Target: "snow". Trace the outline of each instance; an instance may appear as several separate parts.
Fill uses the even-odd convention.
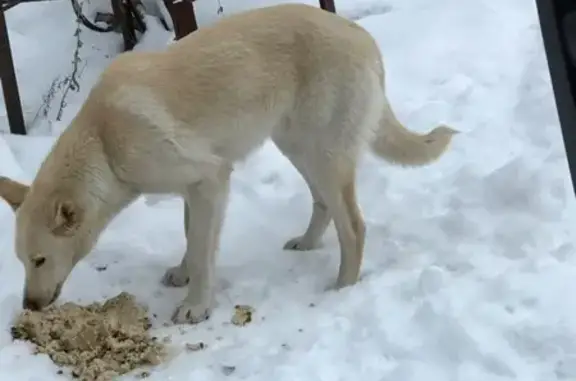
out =
[[[93,302],[129,290],[155,314],[154,334],[173,336],[173,357],[152,371],[149,380],[192,380],[445,381],[547,381],[576,379],[576,306],[570,292],[576,288],[575,232],[576,208],[533,0],[477,1],[447,0],[343,0],[336,3],[340,13],[357,21],[375,36],[385,56],[389,97],[400,119],[414,131],[425,131],[442,121],[462,131],[449,153],[432,166],[416,169],[396,168],[367,154],[358,175],[360,203],[369,227],[361,283],[339,292],[325,290],[335,278],[339,257],[335,231],[331,228],[321,249],[310,252],[282,251],[284,241],[303,232],[312,207],[305,182],[270,143],[241,165],[234,178],[218,263],[218,304],[210,320],[196,326],[163,326],[186,290],[164,288],[159,281],[166,268],[177,263],[184,249],[182,200],[172,198],[140,199],[121,214],[104,233],[93,253],[78,265],[65,285],[60,301]],[[70,93],[60,121],[56,116],[63,90],[57,91],[46,114],[39,111],[54,79],[71,73],[76,23],[68,0],[17,5],[7,15],[26,119],[32,127],[31,136],[0,135],[0,174],[29,182],[59,133],[72,118],[100,72],[120,50],[121,36],[82,30],[80,91]],[[5,203],[0,204],[0,381],[65,380],[46,356],[33,355],[31,345],[11,341],[9,326],[20,310],[24,271],[15,256],[13,213]],[[172,38],[151,15],[150,31],[136,49],[160,49]],[[256,309],[255,321],[242,329],[228,324],[234,304],[249,304]],[[217,21],[217,0],[197,0],[199,26]],[[272,3],[266,0],[222,1],[225,15]],[[200,341],[209,345],[204,351],[185,353],[183,343]],[[7,131],[6,115],[1,115],[0,129]]]

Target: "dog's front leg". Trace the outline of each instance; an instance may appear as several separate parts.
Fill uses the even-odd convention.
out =
[[[223,170],[217,178],[206,180],[188,188],[186,199],[187,205],[192,214],[187,231],[187,247],[184,260],[188,274],[188,293],[182,303],[176,310],[173,316],[174,323],[198,323],[209,318],[214,300],[215,268],[215,262],[219,239],[229,192],[230,170]]]
[[[187,268],[186,259],[186,255],[183,256],[179,265],[169,268],[165,273],[162,279],[163,284],[168,287],[182,287],[187,285],[189,280],[189,276]],[[188,234],[190,215],[190,210],[186,200],[184,200],[184,232],[186,236]]]

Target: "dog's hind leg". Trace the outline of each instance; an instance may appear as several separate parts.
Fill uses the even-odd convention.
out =
[[[365,232],[364,221],[356,201],[355,184],[355,160],[324,155],[320,152],[296,152],[292,149],[292,145],[285,143],[291,138],[278,134],[274,137],[274,141],[282,153],[289,159],[302,175],[306,181],[314,198],[314,205],[312,215],[307,229],[303,236],[292,239],[285,246],[306,244],[308,248],[317,245],[332,219],[334,220],[340,245],[341,255],[341,260],[336,287],[339,288],[354,284],[358,279],[362,260]]]
[[[307,228],[304,234],[288,240],[284,246],[284,249],[289,250],[300,250],[302,251],[311,250],[320,246],[321,240],[327,229],[327,228],[331,221],[327,206],[306,173],[305,168],[301,165],[297,165],[293,160],[293,163],[305,180],[310,190],[313,200],[313,205],[312,214]]]
[[[365,224],[356,199],[355,182],[355,168],[351,166],[338,167],[326,160],[314,175],[316,188],[326,203],[328,210],[334,221],[340,246],[341,256],[336,288],[341,288],[352,285],[358,281],[362,262],[365,236]]]

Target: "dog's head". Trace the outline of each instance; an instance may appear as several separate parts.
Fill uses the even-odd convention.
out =
[[[14,209],[16,217],[15,248],[17,256],[24,266],[26,277],[25,281],[23,306],[28,309],[38,310],[52,303],[58,298],[63,284],[77,262],[89,252],[93,240],[89,229],[83,229],[83,210],[70,198],[57,193],[43,194],[36,192],[25,185],[4,177],[0,177],[0,196]]]

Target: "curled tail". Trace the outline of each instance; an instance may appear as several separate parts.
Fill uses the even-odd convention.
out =
[[[395,164],[407,166],[423,166],[436,160],[445,152],[453,137],[458,131],[443,125],[437,127],[427,134],[421,134],[415,133],[405,128],[396,118],[388,102],[385,102],[383,113],[378,130],[372,144],[372,149],[377,155],[390,162]]]

